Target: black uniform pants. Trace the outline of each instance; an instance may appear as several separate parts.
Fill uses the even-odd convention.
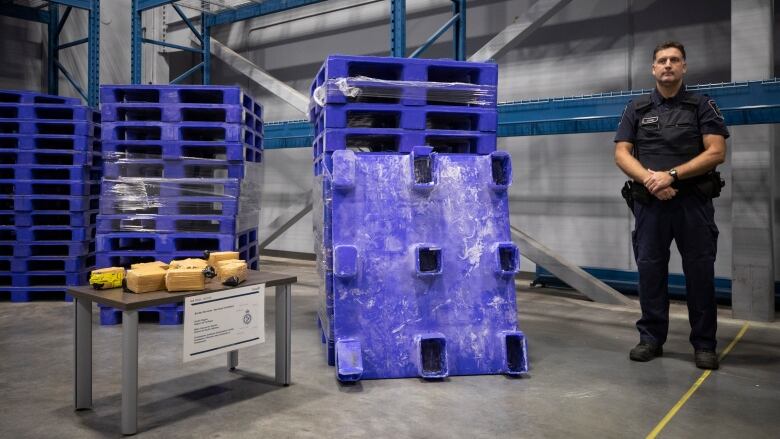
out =
[[[636,325],[642,341],[663,345],[666,341],[669,321],[668,268],[671,240],[675,241],[682,258],[683,269],[686,281],[687,303],[691,328],[690,341],[695,349],[716,349],[717,314],[714,285],[714,265],[716,254],[718,230],[714,222],[714,210],[711,200],[693,192],[680,192],[672,200],[660,201],[654,197],[648,204],[633,203],[636,225],[633,234],[633,247],[639,273],[639,294],[642,316]]]

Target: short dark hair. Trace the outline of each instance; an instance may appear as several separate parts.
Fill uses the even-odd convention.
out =
[[[684,61],[686,58],[686,54],[684,46],[680,43],[676,41],[666,41],[656,46],[653,52],[653,56],[652,60],[655,61],[657,52],[665,49],[672,48],[678,49],[681,53]]]

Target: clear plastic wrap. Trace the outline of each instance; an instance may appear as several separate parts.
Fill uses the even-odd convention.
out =
[[[230,234],[257,227],[259,223],[261,179],[259,163],[240,164],[243,168],[243,178],[200,178],[124,177],[104,178],[98,219],[98,228],[102,233],[127,232],[180,233],[184,232]],[[143,161],[128,160],[143,170]]]
[[[468,83],[385,80],[362,76],[329,79],[315,89],[312,95],[311,105],[315,108],[324,106],[330,103],[357,102],[374,103],[403,103],[410,100],[416,101],[420,104],[437,105],[496,106],[497,90],[496,85],[480,85]]]

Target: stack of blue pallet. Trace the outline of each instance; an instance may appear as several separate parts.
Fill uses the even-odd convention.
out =
[[[510,236],[507,191],[512,179],[510,155],[496,150],[497,113],[496,108],[497,67],[493,64],[415,59],[343,56],[335,55],[328,58],[311,87],[313,105],[310,117],[315,126],[314,155],[315,193],[314,225],[316,249],[321,284],[318,317],[330,365],[335,365],[339,381],[407,377],[440,378],[450,375],[493,374],[519,375],[528,371],[525,334],[518,330],[514,278],[519,266],[519,253]]]
[[[97,266],[129,266],[135,263],[157,260],[166,261],[191,257],[203,257],[205,251],[237,251],[253,270],[258,266],[258,241],[260,170],[263,136],[262,107],[236,86],[114,85],[101,87],[101,101],[104,171],[96,240]],[[181,324],[179,309],[158,309],[161,324]],[[116,324],[115,310],[105,308],[101,314],[101,324]]]
[[[11,301],[22,302],[42,298],[68,298],[65,287],[86,283],[90,271],[94,266],[95,217],[97,213],[100,177],[99,143],[94,136],[99,136],[99,115],[80,104],[80,99],[46,95],[27,91],[0,90],[0,297],[10,297]]]

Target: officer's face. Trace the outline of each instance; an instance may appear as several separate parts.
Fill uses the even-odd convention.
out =
[[[681,52],[675,48],[667,48],[657,52],[652,67],[652,72],[654,77],[659,84],[670,85],[680,82],[687,71],[687,65]]]

